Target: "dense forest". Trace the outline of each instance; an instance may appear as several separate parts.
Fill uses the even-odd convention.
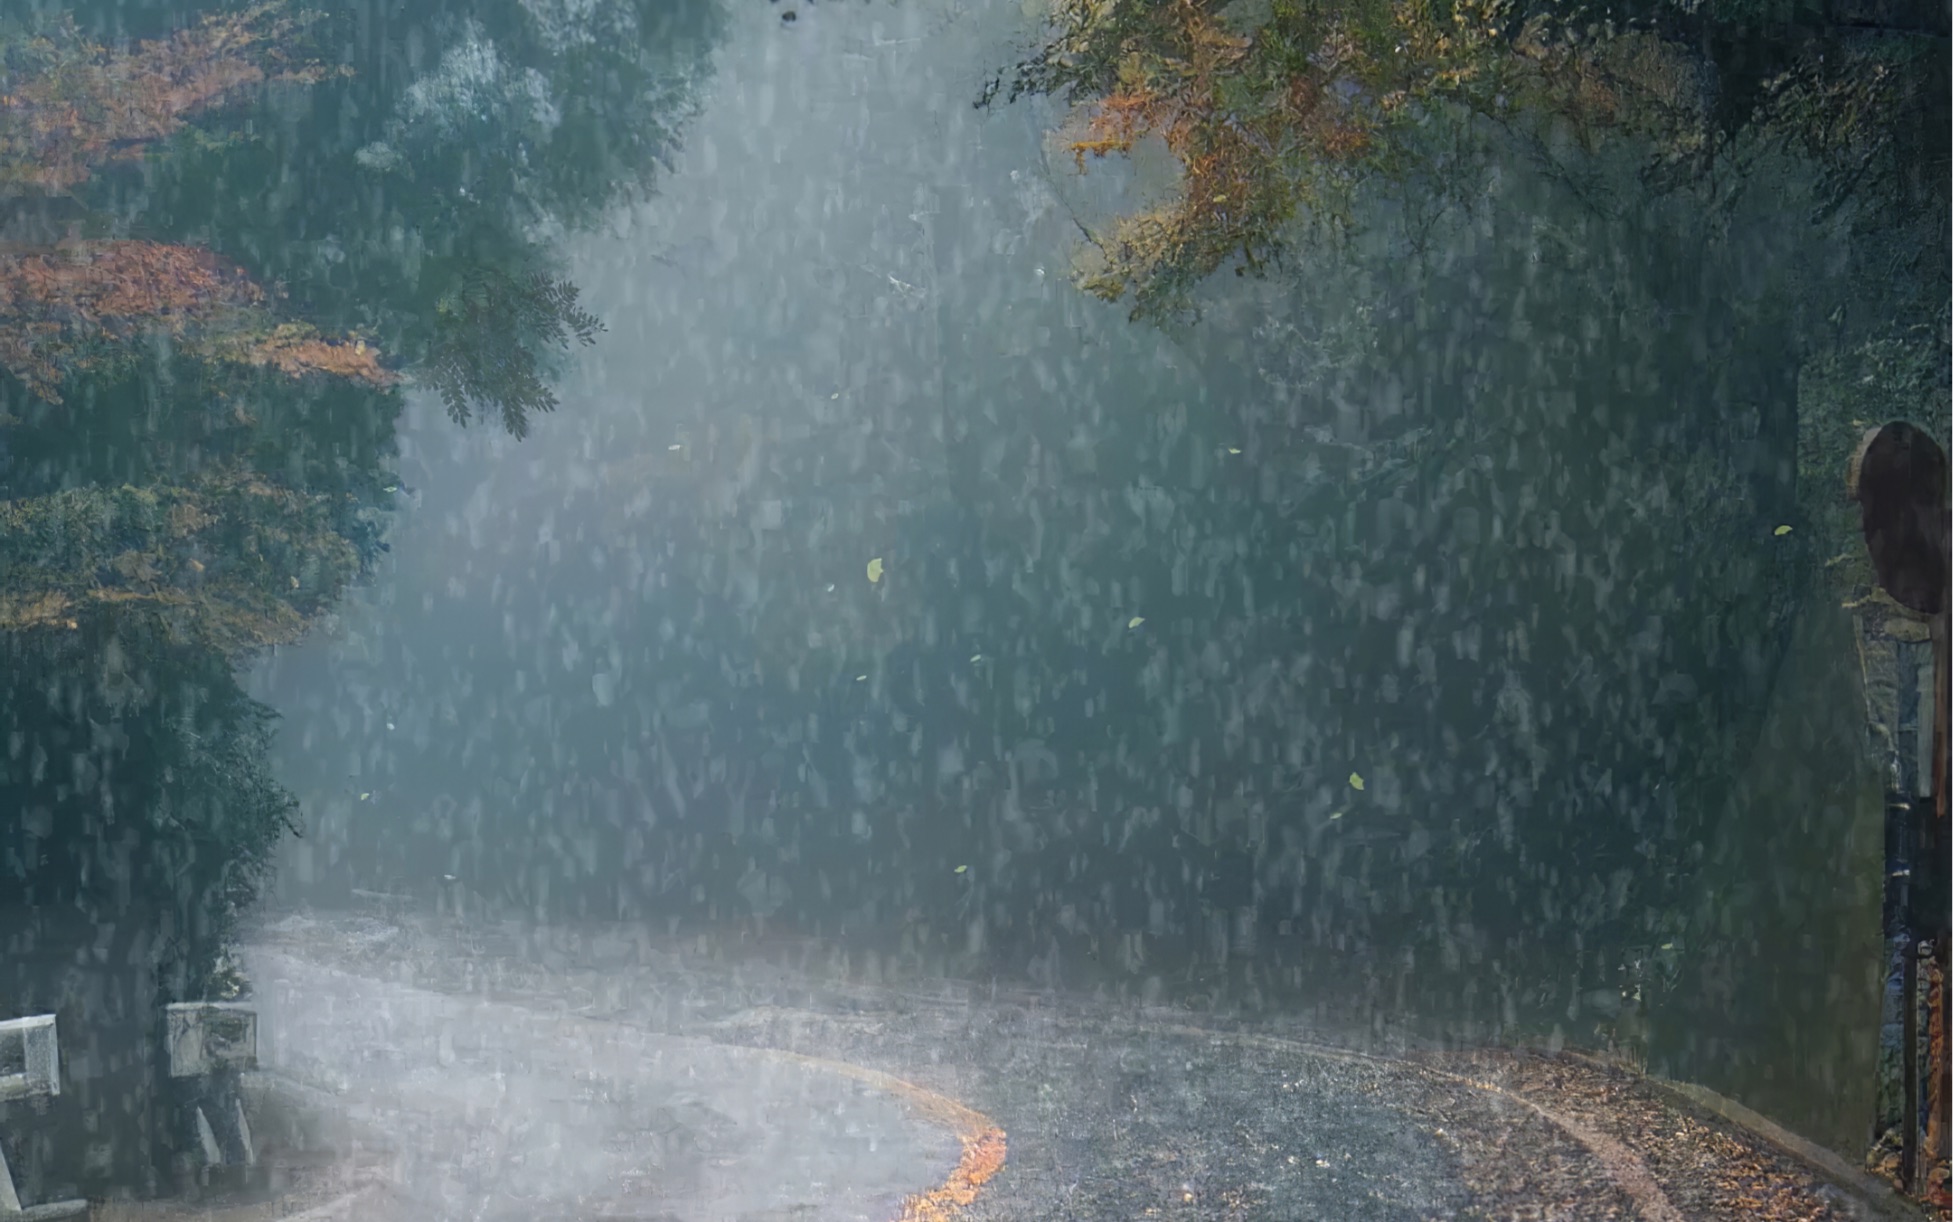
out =
[[[756,530],[720,524],[672,459],[624,469],[630,494],[665,497],[659,595],[627,608],[559,606],[545,580],[457,613],[455,637],[601,614],[639,632],[640,675],[573,682],[497,756],[484,731],[427,746],[397,788],[416,813],[360,833],[371,885],[461,868],[495,900],[569,916],[770,914],[822,933],[895,930],[905,945],[1022,970],[1060,941],[1096,974],[1140,976],[1220,942],[1287,937],[1387,998],[1386,945],[1464,1011],[1554,1016],[1559,995],[1491,996],[1544,961],[1572,963],[1579,988],[1674,986],[1700,931],[1727,928],[1731,891],[1701,884],[1809,589],[1840,603],[1871,596],[1852,513],[1833,493],[1863,422],[1905,416],[1944,431],[1949,367],[1945,10],[1866,0],[1686,4],[1058,0],[1032,51],[978,100],[1061,99],[1068,109],[1049,145],[1072,176],[1138,165],[1143,205],[1078,216],[1077,289],[1128,309],[1233,395],[1193,426],[1219,464],[1256,465],[1178,502],[1157,488],[1139,424],[1083,460],[1030,371],[984,416],[883,422],[898,449],[937,429],[948,456],[927,509],[857,560],[831,626],[810,632],[795,598],[758,599]],[[47,912],[81,913],[120,959],[144,957],[165,1000],[229,995],[240,983],[223,954],[285,840],[311,825],[270,764],[277,719],[238,680],[252,659],[313,633],[381,562],[400,497],[397,432],[410,393],[520,439],[554,410],[561,359],[604,334],[557,262],[556,240],[651,192],[694,104],[724,17],[708,4],[477,2],[384,16],[368,5],[256,3],[173,25],[161,6],[97,4],[0,25],[0,721],[0,911],[17,941],[67,936]],[[728,421],[716,443],[740,465],[787,450],[753,485],[775,506],[842,469],[846,437]],[[535,709],[544,698],[483,668],[427,706]],[[764,589],[820,590],[843,540],[768,558]],[[1034,493],[1045,471],[1113,492],[1117,517]],[[523,826],[551,769],[567,781],[561,830]],[[992,358],[950,324],[941,358],[953,378]],[[1344,411],[1352,386],[1389,381],[1408,407]],[[457,809],[441,779],[477,775],[496,810]],[[52,976],[2,1006],[61,1004]],[[741,633],[738,663],[701,647],[715,630]],[[1595,361],[1597,316],[1630,364]],[[1540,628],[1539,607],[1578,606],[1569,628]],[[1623,512],[1582,516],[1580,489]],[[1343,412],[1356,440],[1321,440]],[[1522,288],[1488,310],[1487,282]]]
[[[1367,463],[1293,522],[1351,520],[1318,561],[1336,576],[1256,589],[1265,606],[1303,605],[1316,642],[1357,640],[1344,657],[1397,658],[1397,675],[1332,671],[1282,712],[1389,742],[1393,770],[1414,793],[1387,844],[1335,849],[1335,825],[1371,799],[1317,782],[1314,817],[1264,838],[1260,858],[1360,860],[1361,883],[1397,891],[1372,929],[1402,911],[1419,932],[1366,940],[1359,894],[1328,918],[1331,869],[1293,889],[1287,915],[1348,938],[1347,970],[1367,974],[1376,941],[1404,949],[1400,976],[1475,1004],[1486,965],[1533,980],[1565,979],[1585,957],[1610,958],[1628,1009],[1586,1039],[1622,1039],[1661,1071],[1730,1084],[1771,1057],[1835,1063],[1799,1086],[1743,1086],[1750,1100],[1847,1149],[1859,1134],[1800,1110],[1799,1097],[1850,1095],[1854,1054],[1811,1033],[1851,1028],[1856,959],[1789,969],[1800,927],[1850,925],[1869,959],[1862,900],[1876,869],[1838,769],[1856,758],[1852,686],[1812,672],[1859,649],[1840,607],[1878,623],[1907,618],[1875,584],[1842,479],[1867,426],[1907,418],[1947,437],[1950,378],[1948,27],[1943,7],[1839,3],[1110,3],[1056,1],[1048,40],[990,82],[978,104],[1051,96],[1068,107],[1045,149],[1083,175],[1116,174],[1140,199],[1107,209],[1078,192],[1075,285],[1160,328],[1216,378],[1243,383],[1217,428],[1267,467],[1307,468],[1328,422],[1365,443]],[[1366,543],[1416,555],[1413,588],[1366,589]],[[1470,665],[1403,651],[1449,627],[1471,633]],[[1362,752],[1361,738],[1328,747],[1315,776]],[[1396,529],[1356,520],[1375,499],[1396,512]],[[1378,382],[1401,389],[1394,404],[1360,402]],[[1771,897],[1792,876],[1810,890]],[[1273,333],[1277,344],[1214,338]]]
[[[551,24],[516,5],[476,6],[512,62],[486,65],[531,83],[498,113],[409,84],[394,58],[406,41],[426,40],[464,63],[486,36],[475,18],[433,7],[387,24],[348,6],[308,9],[273,1],[213,11],[180,27],[138,6],[84,5],[0,22],[0,632],[6,752],[0,758],[0,908],[16,962],[53,964],[0,984],[0,1011],[54,1010],[84,1044],[112,1015],[89,1007],[61,963],[83,943],[108,947],[101,971],[154,982],[158,996],[129,1003],[160,1025],[163,1002],[233,996],[241,983],[224,952],[285,837],[304,835],[304,814],[270,769],[275,714],[240,687],[239,670],[265,650],[302,639],[380,557],[399,490],[392,468],[402,395],[419,386],[437,395],[458,425],[482,418],[518,437],[554,406],[551,363],[602,330],[554,268],[539,225],[571,223],[648,186],[690,103],[686,89],[714,27],[650,4],[603,5]],[[139,1160],[169,1146],[130,1138],[96,1174],[124,1186],[145,1182]],[[438,187],[401,189],[419,173]]]

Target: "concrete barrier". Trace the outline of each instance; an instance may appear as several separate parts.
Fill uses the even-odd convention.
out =
[[[60,1094],[59,1049],[56,1015],[45,1014],[0,1021],[0,1102],[43,1099]],[[21,1202],[5,1153],[4,1145],[0,1145],[0,1220],[7,1222],[29,1222],[86,1216],[89,1207],[85,1200],[67,1200],[26,1206]],[[24,1109],[27,1124],[31,1124],[34,1110]],[[11,1113],[5,1117],[9,1124],[21,1123]]]

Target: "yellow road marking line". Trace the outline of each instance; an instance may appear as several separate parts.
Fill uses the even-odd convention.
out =
[[[845,1076],[900,1099],[925,1120],[954,1132],[963,1150],[956,1166],[938,1187],[906,1197],[895,1222],[949,1222],[964,1208],[974,1203],[983,1186],[1004,1166],[1007,1156],[1007,1133],[990,1117],[947,1096],[890,1074],[847,1062],[776,1049],[754,1049],[781,1058]]]

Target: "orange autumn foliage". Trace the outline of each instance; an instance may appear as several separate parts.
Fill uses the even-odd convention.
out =
[[[60,403],[59,384],[77,367],[102,361],[106,346],[156,332],[176,338],[224,313],[260,304],[263,292],[238,269],[226,265],[206,250],[137,241],[72,244],[24,254],[0,251],[0,362],[42,400]]]
[[[1136,140],[1157,132],[1184,162],[1213,142],[1214,89],[1218,74],[1239,63],[1251,47],[1250,40],[1229,34],[1208,10],[1186,0],[1177,0],[1168,7],[1173,38],[1170,55],[1162,56],[1158,70],[1148,71],[1133,62],[1121,74],[1123,87],[1092,104],[1086,122],[1087,136],[1070,144],[1082,171],[1084,154],[1129,153]]]
[[[1148,54],[1128,51],[1119,64],[1117,88],[1086,103],[1076,121],[1083,128],[1067,144],[1082,172],[1086,156],[1128,155],[1143,137],[1158,136],[1181,168],[1179,185],[1171,202],[1118,220],[1098,244],[1104,263],[1084,278],[1085,287],[1111,300],[1155,277],[1162,268],[1187,267],[1210,270],[1232,254],[1252,254],[1267,244],[1266,235],[1314,195],[1306,180],[1335,165],[1360,161],[1371,149],[1374,117],[1360,112],[1337,87],[1353,47],[1347,34],[1332,30],[1305,67],[1289,66],[1277,89],[1263,91],[1259,104],[1243,107],[1226,101],[1257,50],[1256,39],[1229,31],[1212,6],[1191,0],[1168,0],[1150,10]]]
[[[273,0],[233,13],[214,14],[166,39],[144,41],[131,50],[109,50],[81,40],[71,25],[14,48],[0,68],[0,185],[63,191],[83,181],[101,164],[140,157],[149,147],[179,131],[191,117],[234,100],[243,91],[272,81],[315,82],[328,71],[317,62],[293,56],[287,47],[308,19],[287,13],[282,3]]]
[[[268,334],[234,337],[230,342],[213,346],[213,354],[238,363],[273,368],[293,377],[315,374],[337,376],[378,388],[394,385],[398,376],[380,363],[380,350],[360,339],[326,339],[304,324],[283,324]]]
[[[60,384],[72,373],[127,358],[133,340],[161,338],[216,359],[274,368],[293,376],[315,373],[349,377],[378,387],[392,384],[393,374],[381,366],[379,352],[362,341],[328,341],[304,326],[275,324],[266,307],[270,295],[240,268],[203,249],[135,240],[73,243],[23,253],[0,250],[0,363],[46,402],[61,402]]]
[[[0,363],[43,400],[60,403],[62,383],[78,372],[116,367],[135,359],[143,341],[156,341],[210,359],[275,369],[293,377],[316,373],[346,377],[377,387],[394,383],[377,350],[358,340],[325,338],[307,326],[280,323],[271,310],[275,297],[240,268],[201,248],[135,240],[68,241],[51,248],[0,249]],[[267,0],[240,11],[213,15],[166,38],[111,51],[82,40],[70,20],[39,36],[0,42],[0,200],[27,190],[63,191],[85,181],[99,165],[135,157],[182,129],[189,120],[270,81],[313,82],[326,70],[292,50],[312,16],[290,14],[282,0]]]
[[[1166,317],[1192,308],[1193,286],[1229,262],[1241,273],[1260,268],[1297,240],[1346,233],[1366,180],[1450,175],[1454,154],[1434,132],[1472,134],[1513,121],[1572,124],[1589,143],[1603,131],[1633,131],[1676,153],[1698,146],[1704,93],[1687,52],[1646,33],[1623,32],[1588,41],[1554,13],[1525,14],[1508,0],[1052,0],[1052,33],[1042,50],[1019,66],[1010,92],[1062,96],[1074,104],[1065,141],[1082,171],[1085,158],[1131,153],[1142,138],[1156,137],[1177,164],[1172,196],[1094,231],[1078,277],[1083,287],[1106,300],[1132,299],[1136,316]]]
[[[240,269],[199,248],[132,240],[70,244],[22,255],[0,252],[0,310],[9,315],[33,313],[110,327],[129,319],[166,319],[181,323],[209,315],[223,307],[256,305],[265,295]]]

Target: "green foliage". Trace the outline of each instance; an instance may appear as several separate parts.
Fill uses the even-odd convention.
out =
[[[201,701],[167,704],[157,712],[164,725],[158,752],[166,758],[149,818],[156,831],[150,856],[152,870],[177,880],[177,900],[193,913],[194,951],[184,966],[185,987],[193,994],[212,971],[242,912],[254,902],[272,866],[277,842],[287,833],[298,833],[298,802],[273,776],[269,761],[276,714],[228,683],[203,691]]]
[[[1477,0],[1241,0],[1225,6],[1191,0],[1064,0],[1055,7],[1049,40],[1014,72],[1007,95],[1050,94],[1074,104],[1066,138],[1078,159],[1128,153],[1140,137],[1160,136],[1180,163],[1175,198],[1094,233],[1078,281],[1102,299],[1132,301],[1135,315],[1162,320],[1189,310],[1193,286],[1225,265],[1257,274],[1293,245],[1311,245],[1351,229],[1355,194],[1370,182],[1414,183],[1427,194],[1472,162],[1487,163],[1525,152],[1551,162],[1608,150],[1642,164],[1642,185],[1658,192],[1707,184],[1739,154],[1792,146],[1828,178],[1834,202],[1852,194],[1904,206],[1944,202],[1947,170],[1944,40],[1863,36],[1822,25],[1820,16],[1791,4],[1766,22],[1763,11],[1661,5],[1622,21],[1581,4]]]
[[[1949,312],[1944,306],[1936,320],[1892,329],[1835,352],[1820,355],[1805,366],[1800,379],[1798,473],[1802,514],[1810,521],[1837,595],[1848,601],[1886,598],[1879,594],[1863,535],[1857,506],[1843,497],[1848,464],[1866,432],[1892,420],[1908,420],[1943,440],[1953,428],[1947,403],[1953,388],[1953,345],[1949,345]]]
[[[313,83],[327,71],[299,49],[307,27],[317,19],[317,13],[292,14],[280,0],[269,0],[235,12],[211,14],[189,29],[113,51],[83,39],[71,13],[25,25],[0,25],[0,188],[63,191],[85,182],[107,163],[132,161],[181,130],[191,116],[229,103],[271,81]]]
[[[0,506],[0,630],[79,630],[83,621],[113,614],[119,623],[135,617],[152,621],[178,640],[212,649],[222,656],[297,639],[307,623],[325,609],[359,569],[358,550],[335,529],[330,500],[276,487],[245,471],[227,470],[202,474],[189,487],[80,487]]]
[[[97,926],[141,927],[173,998],[225,987],[223,947],[297,811],[269,767],[273,715],[241,692],[233,668],[255,649],[297,640],[383,550],[402,377],[435,388],[459,423],[489,414],[517,437],[554,405],[551,360],[602,330],[570,284],[540,273],[551,239],[647,185],[688,110],[721,21],[717,5],[646,0],[483,0],[465,21],[438,4],[379,13],[347,0],[297,8],[248,0],[167,30],[154,7],[81,0],[48,20],[0,21],[0,220],[10,237],[0,271],[0,494],[0,894],[38,906],[76,906]],[[420,67],[403,72],[397,49],[412,44],[432,52]],[[323,68],[311,48],[341,46],[348,62]]]
[[[1305,231],[1315,239],[1349,229],[1355,193],[1374,178],[1435,184],[1456,173],[1459,156],[1483,160],[1499,151],[1487,129],[1519,129],[1529,140],[1543,141],[1557,125],[1590,148],[1609,133],[1634,133],[1671,161],[1700,155],[1710,90],[1700,61],[1650,32],[1619,32],[1578,24],[1571,9],[1522,7],[1507,0],[1357,0],[1225,7],[1175,0],[1105,4],[1074,0],[1058,8],[1053,39],[1017,71],[1009,94],[1051,93],[1075,103],[1069,145],[1079,159],[1128,152],[1140,137],[1159,135],[1180,163],[1181,181],[1172,201],[1092,235],[1095,252],[1081,272],[1082,286],[1109,301],[1131,297],[1136,315],[1163,319],[1187,308],[1191,286],[1233,260],[1242,271],[1259,272]]]
[[[473,265],[513,271],[482,274],[487,294],[500,295],[555,260],[556,237],[593,223],[608,209],[648,189],[676,144],[725,23],[723,7],[708,0],[473,0],[465,6],[397,5],[370,34],[341,42],[350,73],[321,79],[297,106],[269,98],[257,109],[225,120],[232,144],[178,142],[154,163],[141,190],[110,180],[92,184],[85,199],[110,214],[140,218],[144,233],[179,241],[220,233],[227,250],[250,251],[253,275],[288,287],[306,319],[328,332],[359,332],[386,349],[391,366],[459,391],[470,413],[531,419],[548,399],[536,384],[548,372],[540,350],[510,356],[510,368],[479,374],[455,364],[492,351],[470,324],[443,313],[485,287],[457,281],[452,269]],[[365,28],[371,17],[354,0],[314,0],[337,29]],[[426,49],[411,68],[397,58],[397,47]]]
[[[577,305],[579,291],[575,285],[537,273],[524,277],[477,265],[461,274],[455,287],[437,304],[436,334],[420,376],[440,394],[450,418],[463,426],[478,415],[497,414],[510,436],[525,437],[532,414],[553,412],[558,402],[544,375],[543,360],[548,349],[567,350],[573,342],[592,345],[603,324]]]
[[[442,237],[492,226],[505,241],[529,226],[574,227],[594,221],[604,207],[648,188],[694,108],[705,57],[725,18],[715,5],[672,3],[662,0],[477,0],[462,18],[433,12],[407,18],[415,33],[439,51],[405,88],[375,99],[352,162],[365,182],[410,181],[421,185],[407,206],[412,223]]]
[[[1806,157],[1820,174],[1828,207],[1835,209],[1851,198],[1876,200],[1885,209],[1945,208],[1951,166],[1949,162],[1948,57],[1943,39],[1859,35],[1827,41],[1798,55],[1763,83],[1755,120],[1760,130]]]
[[[295,827],[295,803],[269,773],[267,749],[275,715],[239,689],[222,654],[177,640],[160,625],[126,617],[112,624],[104,619],[64,633],[0,633],[0,741],[0,891],[42,907],[78,906],[105,926],[124,920],[151,921],[154,936],[175,949],[164,957],[172,999],[195,995],[268,866],[278,838]]]

